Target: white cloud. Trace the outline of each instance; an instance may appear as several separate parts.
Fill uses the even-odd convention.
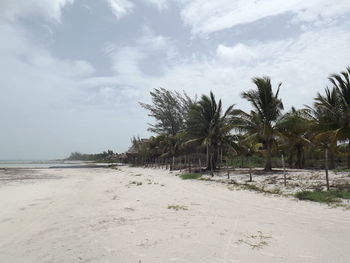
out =
[[[350,12],[350,2],[346,0],[328,1],[330,0],[310,0],[306,1],[302,0],[237,0],[219,0],[213,1],[197,0],[186,1],[182,11],[182,16],[185,23],[191,27],[194,33],[209,33],[229,28],[241,24],[250,23],[266,17],[278,15],[290,12],[294,13],[299,21],[313,21],[326,18],[329,19],[335,19],[339,16]]]
[[[274,83],[283,82],[281,93],[287,108],[293,105],[299,107],[305,104],[311,104],[317,92],[321,92],[329,84],[327,79],[330,73],[341,71],[347,66],[350,60],[348,49],[350,45],[350,32],[340,28],[329,28],[306,32],[297,37],[276,41],[256,42],[248,45],[241,43],[232,46],[218,45],[215,58],[193,58],[192,61],[178,62],[175,66],[167,68],[164,75],[159,77],[149,76],[140,73],[139,62],[143,57],[134,50],[128,54],[121,50],[115,58],[119,57],[120,64],[117,68],[119,72],[124,69],[122,76],[113,79],[107,78],[93,81],[110,85],[114,82],[138,90],[140,97],[152,89],[160,86],[176,90],[184,90],[193,95],[207,93],[212,90],[227,103],[238,103],[238,107],[248,108],[248,104],[240,98],[240,93],[244,90],[250,89],[254,87],[251,81],[251,77],[267,75],[271,77]]]
[[[218,58],[225,62],[226,61],[230,62],[231,63],[237,63],[235,64],[249,62],[255,58],[257,58],[260,54],[256,54],[253,50],[249,48],[245,45],[241,43],[238,44],[232,47],[228,47],[222,44],[218,46],[216,51]]]
[[[143,0],[150,3],[156,5],[156,7],[157,7],[159,11],[163,11],[161,10],[168,8],[167,2],[170,0]]]
[[[127,77],[134,76],[142,74],[141,73],[138,67],[138,65],[139,61],[145,58],[145,54],[141,51],[136,48],[132,47],[122,47],[124,48],[119,48],[117,51],[113,52],[112,58],[113,62],[113,70],[122,77]]]
[[[237,107],[246,109],[250,106],[240,98],[240,92],[254,87],[250,79],[255,76],[270,75],[274,83],[283,82],[281,93],[287,108],[292,105],[299,106],[311,103],[314,96],[328,84],[327,78],[330,73],[342,71],[350,60],[350,33],[344,24],[328,23],[326,27],[305,25],[303,34],[285,39],[246,42],[238,39],[233,43],[222,34],[212,38],[208,45],[200,38],[188,39],[171,32],[165,37],[156,33],[144,26],[141,35],[134,38],[103,38],[103,33],[94,37],[102,42],[83,43],[98,50],[88,58],[99,66],[102,60],[96,58],[102,54],[109,59],[113,73],[104,76],[103,66],[95,73],[95,68],[87,61],[68,56],[80,57],[85,52],[64,53],[68,39],[75,27],[69,27],[68,33],[59,35],[68,28],[63,25],[52,27],[52,42],[40,39],[36,28],[32,25],[21,26],[22,21],[16,18],[31,15],[41,16],[54,21],[60,21],[62,7],[74,0],[34,0],[20,1],[0,0],[0,67],[2,71],[0,81],[0,117],[3,129],[0,144],[14,153],[37,151],[37,155],[54,152],[68,154],[69,150],[92,151],[102,150],[115,143],[126,149],[129,142],[125,139],[137,133],[146,133],[147,114],[138,106],[137,101],[149,101],[149,91],[160,86],[179,91],[184,90],[191,95],[207,93],[211,90],[227,104],[237,103]],[[295,14],[293,22],[307,21],[320,22],[335,19],[349,10],[348,1],[340,0],[333,3],[324,0],[296,1],[289,0],[281,1],[274,0],[256,1],[247,0],[243,1],[221,0],[214,1],[186,0],[176,0],[182,10],[182,18],[197,33],[209,33],[244,23],[249,23],[264,17],[290,12]],[[128,14],[136,8],[137,0],[107,0],[118,18]],[[149,2],[162,10],[167,7],[168,2],[164,0],[141,0]],[[186,49],[189,42],[194,43],[190,48],[199,47],[191,58]],[[64,60],[54,54],[68,55]],[[112,26],[114,22],[108,21],[105,27]],[[143,19],[135,18],[138,26]],[[64,40],[64,48],[57,42]],[[184,45],[174,46],[182,40]],[[53,150],[51,144],[58,148]]]
[[[350,54],[347,50],[350,45],[350,32],[344,29],[331,28],[312,32],[306,32],[298,37],[279,41],[271,41],[263,43],[256,43],[249,45],[240,44],[230,47],[219,45],[217,49],[217,58],[205,63],[197,62],[190,65],[184,65],[172,73],[174,84],[168,83],[175,88],[178,83],[176,79],[191,79],[188,85],[185,80],[181,84],[191,90],[200,86],[213,90],[224,98],[230,97],[230,103],[243,102],[239,97],[239,92],[252,88],[251,77],[266,75],[271,76],[275,83],[282,81],[284,83],[281,93],[287,106],[295,105],[299,107],[305,104],[310,104],[317,92],[322,92],[328,83],[328,77],[330,73],[342,71],[347,66],[350,60]],[[185,78],[181,76],[185,74]]]
[[[60,22],[61,14],[61,9],[65,6],[69,4],[73,4],[74,0],[19,0],[13,1],[15,0],[1,0],[0,5],[0,19],[3,18],[7,20],[14,20],[19,17],[31,15],[39,15],[49,19],[51,19],[57,22]]]
[[[61,139],[59,131],[68,136],[65,132],[74,129],[79,129],[78,125],[67,127],[67,123],[72,119],[70,110],[76,107],[73,102],[81,95],[76,83],[78,79],[89,77],[94,71],[94,67],[84,60],[60,59],[54,56],[50,51],[28,36],[27,32],[15,25],[2,23],[0,27],[0,41],[1,45],[0,54],[0,66],[2,73],[0,80],[1,95],[0,100],[0,115],[3,125],[2,136],[0,140],[2,145],[9,150],[8,155],[12,158],[25,158],[23,155],[30,156],[29,152],[32,151],[32,158],[39,158],[45,156],[45,152],[51,157],[49,147],[54,147],[52,141]],[[67,147],[63,150],[56,150],[57,155],[67,151]],[[66,127],[66,131],[62,131],[62,127]]]
[[[123,79],[132,76],[132,78],[143,75],[143,74],[139,67],[141,61],[147,58],[153,54],[160,54],[161,52],[166,54],[164,60],[171,60],[176,54],[176,50],[175,48],[169,39],[161,35],[156,35],[149,27],[144,27],[142,35],[135,41],[134,45],[125,46],[121,47],[117,47],[111,43],[106,43],[104,50],[104,54],[110,56],[112,60],[112,69]]]
[[[113,14],[119,19],[131,12],[135,6],[134,3],[128,0],[108,0],[108,2],[110,6],[112,9]]]

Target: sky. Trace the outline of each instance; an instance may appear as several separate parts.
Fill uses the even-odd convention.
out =
[[[131,136],[149,137],[148,124],[151,120],[137,102],[150,102],[149,91],[161,87],[172,90],[184,91],[191,96],[214,92],[217,99],[221,98],[226,106],[234,103],[238,109],[250,110],[250,105],[240,97],[241,92],[254,88],[251,78],[270,75],[275,88],[282,81],[280,95],[287,111],[292,106],[311,105],[315,96],[329,85],[328,76],[344,70],[350,63],[350,0],[217,0],[213,1],[205,0],[0,0],[0,119],[1,123],[0,140],[0,159],[48,159],[65,158],[72,152],[94,153],[109,149],[121,153],[129,148]]]

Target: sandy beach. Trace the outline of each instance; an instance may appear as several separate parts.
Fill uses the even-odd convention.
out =
[[[181,180],[175,173],[159,169],[121,167],[117,170],[104,168],[88,169],[9,169],[0,171],[0,263],[14,263],[111,262],[141,263],[170,262],[245,262],[326,262],[350,262],[350,211],[310,202],[241,190],[231,190],[225,185],[220,183],[195,180]]]

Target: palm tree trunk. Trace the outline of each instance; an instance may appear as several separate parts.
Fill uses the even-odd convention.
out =
[[[265,169],[263,170],[267,171],[271,171],[272,169],[272,150],[271,143],[269,140],[267,143],[267,157],[265,167]]]
[[[209,151],[209,146],[207,143],[206,148],[206,156],[207,166],[207,170],[210,170],[210,166]]]
[[[252,171],[250,157],[246,158],[248,159],[249,173],[249,182],[252,182]]]
[[[335,167],[335,158],[334,154],[332,150],[330,150],[329,153],[329,169],[334,169]]]
[[[297,160],[296,167],[299,169],[303,168],[302,167],[302,146],[298,145],[297,146]]]
[[[289,156],[289,161],[288,159],[289,167],[289,168],[293,168],[294,153],[293,149],[292,151],[291,149]]]
[[[328,166],[328,149],[326,149],[325,152],[325,167],[326,179],[326,183],[327,191],[331,190],[330,189],[329,181]]]
[[[350,138],[347,140],[349,140],[348,145],[348,151],[347,164],[347,168],[350,169]]]
[[[305,167],[305,154],[304,147],[302,151],[302,155],[301,168],[304,169]]]
[[[214,175],[213,168],[214,170],[213,165],[213,154],[211,154],[210,159],[210,170],[212,178]]]

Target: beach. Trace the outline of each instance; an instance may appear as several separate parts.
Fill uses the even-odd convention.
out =
[[[350,211],[307,201],[299,201],[290,197],[264,194],[245,190],[233,189],[219,182],[192,180],[183,180],[177,176],[178,171],[171,172],[161,169],[120,166],[116,169],[105,168],[27,169],[1,169],[0,177],[0,263],[25,263],[112,262],[134,263],[177,262],[300,262],[345,262],[350,262]]]

